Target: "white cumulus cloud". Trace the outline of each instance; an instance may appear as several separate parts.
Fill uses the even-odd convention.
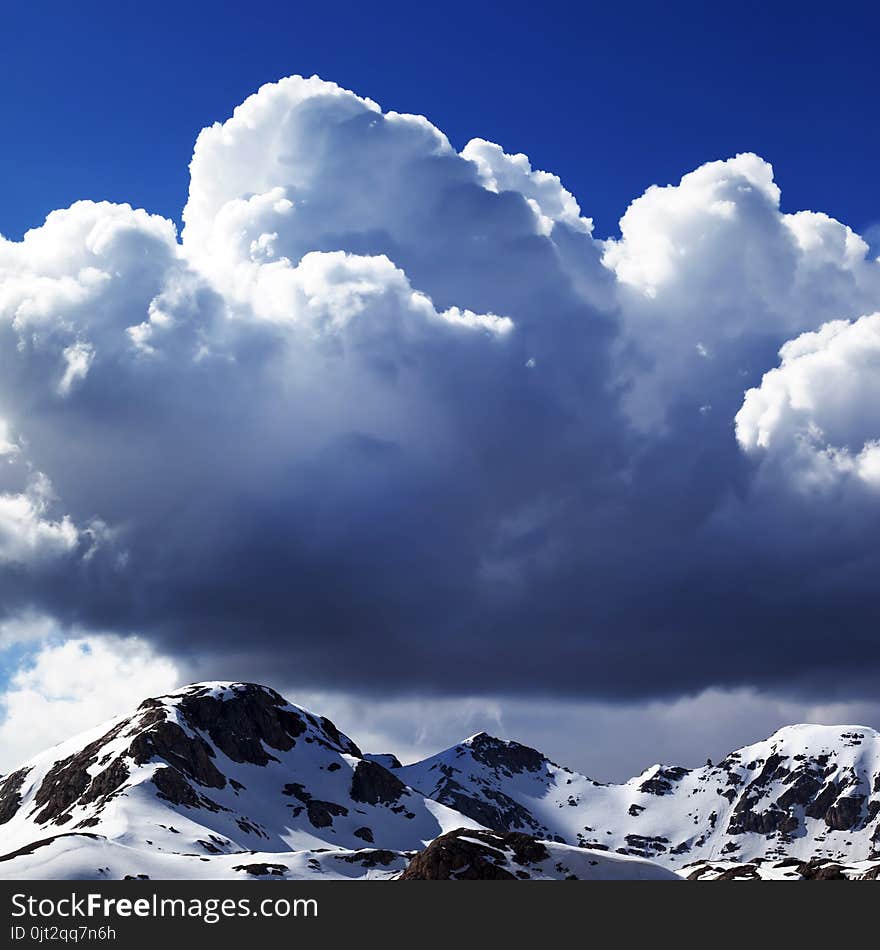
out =
[[[44,641],[11,676],[0,696],[0,772],[5,772],[29,757],[60,741],[129,710],[146,696],[164,693],[181,685],[179,671],[173,662],[155,652],[145,641],[132,637],[126,638],[81,635],[62,642]]]
[[[768,582],[768,570],[789,570],[807,586],[790,594],[802,638],[821,638],[820,616],[807,604],[812,572],[826,570],[836,521],[830,509],[811,510],[808,534],[793,471],[854,495],[848,542],[870,557],[870,526],[877,517],[876,316],[880,303],[880,264],[851,228],[817,211],[785,212],[772,166],[752,153],[712,162],[637,197],[622,216],[619,237],[600,240],[584,207],[556,176],[486,140],[474,139],[460,151],[424,117],[398,113],[316,77],[291,77],[264,87],[197,137],[181,235],[171,221],[125,205],[83,201],[51,214],[20,241],[0,240],[0,607],[11,618],[30,608],[76,624],[159,637],[171,653],[185,646],[238,657],[256,676],[283,660],[319,689],[340,677],[435,688],[453,681],[463,692],[494,678],[497,688],[655,691],[671,656],[687,656],[681,688],[745,676],[747,649],[719,671],[707,632],[726,628],[740,612],[787,672],[791,653],[761,596],[782,595],[789,587]],[[838,619],[859,630],[868,566],[839,597]],[[772,507],[774,540],[788,557],[758,566],[753,542],[766,528]],[[798,660],[806,668],[819,651],[803,649]]]
[[[880,418],[876,409],[880,406],[880,312],[851,321],[834,321],[785,343],[780,352],[780,365],[765,374],[759,386],[749,390],[736,417],[736,436],[745,450],[783,461],[789,474],[813,484],[827,484],[849,474],[870,486],[880,489]]]

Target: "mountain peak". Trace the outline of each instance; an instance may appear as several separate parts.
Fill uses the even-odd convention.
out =
[[[515,741],[502,739],[482,731],[461,742],[460,746],[468,749],[475,760],[493,768],[501,768],[516,772],[537,772],[542,770],[550,761],[539,751]]]
[[[203,861],[216,854],[342,850],[357,852],[375,841],[383,842],[374,862],[400,869],[403,852],[415,850],[445,831],[458,827],[478,827],[473,821],[415,793],[381,763],[365,759],[355,744],[328,719],[289,703],[275,690],[253,683],[207,681],[144,700],[135,711],[37,758],[0,782],[0,832],[5,850],[51,840],[53,853],[90,845],[83,840],[117,841],[152,867],[153,857],[173,855]],[[350,876],[363,871],[367,856],[351,857]]]

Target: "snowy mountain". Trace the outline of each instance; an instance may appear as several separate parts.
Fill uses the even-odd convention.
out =
[[[498,831],[519,831],[584,848],[645,857],[679,870],[696,862],[796,858],[801,862],[818,859],[852,863],[880,859],[880,735],[868,728],[799,725],[783,728],[769,738],[731,753],[720,762],[693,769],[655,765],[622,785],[603,784],[557,765],[533,749],[480,734],[433,757],[394,771],[411,787]]]
[[[354,743],[326,719],[292,705],[272,690],[249,684],[199,684],[143,703],[134,713],[43,753],[3,779],[0,789],[0,876],[94,877],[98,876],[205,877],[259,874],[263,866],[285,865],[287,876],[389,876],[407,865],[402,852],[415,851],[450,829],[480,825],[413,791],[381,765],[364,758]]]
[[[532,748],[481,733],[429,759],[402,767],[393,754],[366,755],[329,720],[290,703],[270,689],[249,683],[204,683],[144,701],[135,712],[52,748],[0,779],[0,878],[297,878],[461,879],[660,878],[724,880],[876,877],[880,861],[880,735],[862,727],[793,726],[696,770],[655,765],[623,785],[605,785],[555,764]]]

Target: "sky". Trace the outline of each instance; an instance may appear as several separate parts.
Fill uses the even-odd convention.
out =
[[[880,203],[876,181],[876,11],[854,6],[845,18],[780,4],[709,10],[705,4],[453,5],[440,14],[410,5],[240,8],[218,17],[207,5],[42,5],[9,13],[0,48],[0,529],[0,770],[143,696],[201,678],[262,680],[336,720],[364,746],[413,759],[482,729],[518,738],[598,778],[623,778],[658,760],[696,764],[796,720],[880,724],[876,586],[880,508]]]

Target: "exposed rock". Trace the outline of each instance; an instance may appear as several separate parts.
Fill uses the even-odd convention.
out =
[[[513,741],[500,740],[483,732],[470,739],[470,746],[474,759],[493,768],[502,768],[514,773],[520,773],[524,771],[535,772],[543,770],[548,760],[537,750]]]
[[[243,871],[252,876],[282,876],[288,872],[289,868],[285,865],[281,864],[259,863],[252,863],[254,864],[238,865],[232,868],[236,871]]]
[[[641,792],[661,796],[670,793],[673,789],[673,785],[691,771],[682,767],[661,767],[638,787]]]
[[[778,831],[789,833],[798,827],[798,819],[774,805],[764,811],[758,811],[754,809],[755,799],[750,796],[744,796],[737,804],[727,828],[728,833],[734,835],[744,834],[749,832],[765,835]]]
[[[353,800],[359,802],[374,805],[395,803],[407,791],[404,783],[388,770],[374,762],[361,760],[354,771],[352,781],[350,793]]]
[[[201,808],[201,799],[199,795],[177,770],[169,767],[164,767],[156,770],[152,778],[152,782],[157,788],[159,797],[167,801],[187,807],[196,808]]]
[[[88,771],[96,762],[101,751],[126,727],[127,723],[123,722],[117,725],[106,734],[70,756],[55,763],[45,776],[34,797],[34,810],[40,810],[34,819],[39,825],[51,821],[59,823],[70,818],[64,814],[86,790],[92,782],[92,777]],[[105,795],[116,790],[105,786]]]
[[[545,830],[522,805],[503,793],[491,788],[482,788],[482,794],[490,801],[483,801],[467,795],[462,787],[448,777],[432,797],[488,828],[500,832],[523,828],[538,832]]]
[[[106,769],[95,776],[86,790],[79,798],[79,804],[87,804],[94,801],[100,801],[105,802],[122,790],[129,775],[129,769],[121,758],[117,758]]]
[[[760,876],[756,867],[751,864],[744,864],[725,870],[713,880],[719,881],[736,880],[759,880]]]
[[[368,843],[374,843],[374,836],[370,827],[363,826],[356,829],[353,833],[354,836]]]
[[[340,856],[341,861],[351,864],[358,864],[366,868],[373,868],[379,866],[386,867],[398,860],[401,856],[398,852],[382,849],[375,850],[366,850],[358,851],[352,854]]]
[[[648,837],[635,834],[629,834],[625,836],[628,847],[624,849],[617,849],[622,853],[629,853],[648,858],[652,857],[657,853],[665,852],[669,843],[669,839],[665,837],[661,836]]]
[[[331,802],[314,799],[310,799],[307,804],[307,814],[312,825],[316,828],[323,828],[332,825],[333,819],[335,817],[348,815],[348,809],[341,805]]]
[[[146,731],[137,736],[130,746],[129,752],[137,766],[160,757],[188,777],[207,787],[224,788],[227,780],[213,762],[216,753],[201,737],[190,737],[176,722],[162,720],[155,723]]]
[[[805,880],[846,880],[840,864],[819,860],[813,860],[798,865],[797,870]]]
[[[550,855],[545,846],[530,836],[514,832],[500,834],[459,829],[441,836],[413,857],[400,880],[519,880],[516,873],[504,867],[508,862],[508,854],[514,863],[522,865],[547,859]]]
[[[343,735],[331,721],[325,717],[321,717],[319,721],[321,728],[326,736],[334,746],[338,747],[343,752],[361,758],[363,757],[360,750],[351,739]],[[282,698],[278,698],[283,702]]]
[[[776,801],[779,806],[786,809],[794,805],[807,806],[812,802],[821,788],[822,783],[810,772],[793,773],[794,780]]]
[[[840,794],[841,788],[833,781],[826,785],[810,805],[805,808],[805,815],[808,817],[824,819],[828,810]]]
[[[178,709],[191,725],[206,732],[215,746],[235,762],[265,765],[275,757],[266,752],[264,744],[279,751],[287,751],[293,748],[296,740],[306,729],[306,725],[296,712],[285,708],[288,704],[278,693],[254,684],[239,684],[234,699],[219,699],[207,690],[196,690],[179,701]]]
[[[834,830],[839,831],[849,830],[855,827],[860,822],[862,806],[865,799],[864,794],[859,796],[841,797],[828,809],[824,817],[825,823]]]
[[[28,768],[24,768],[7,775],[0,783],[0,825],[8,822],[17,812],[21,803],[21,790],[27,775],[32,771]]]

